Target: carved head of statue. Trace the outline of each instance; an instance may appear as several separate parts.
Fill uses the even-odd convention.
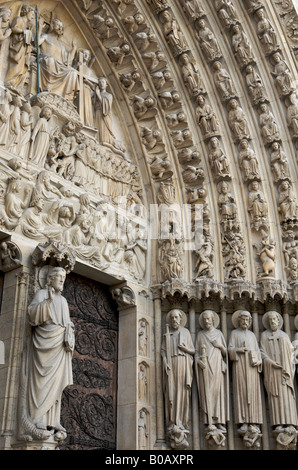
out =
[[[240,329],[245,330],[246,330],[250,327],[252,320],[252,318],[250,312],[244,310],[240,312],[238,316],[238,322]]]
[[[47,277],[47,282],[46,286],[54,288],[55,292],[56,293],[60,293],[63,291],[65,279],[66,277],[66,272],[64,268],[60,267],[54,267],[49,273]]]
[[[20,13],[21,18],[22,17],[27,17],[28,21],[33,21],[34,19],[35,14],[34,9],[32,6],[25,4],[23,4]]]
[[[0,8],[0,18],[2,21],[3,22],[7,23],[9,20],[11,16],[11,12],[12,13],[10,9],[5,7],[1,7],[3,8]]]
[[[265,328],[270,330],[274,332],[281,328],[283,324],[283,320],[282,316],[276,311],[272,310],[265,313],[262,319],[262,322]]]
[[[62,21],[57,18],[57,19],[52,20],[50,27],[50,32],[51,32],[60,37],[61,36],[64,34],[64,26],[62,22]]]

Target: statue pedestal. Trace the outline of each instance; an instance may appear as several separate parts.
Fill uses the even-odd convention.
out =
[[[22,451],[26,450],[30,451],[39,450],[56,450],[59,445],[59,442],[53,437],[55,436],[50,436],[48,439],[44,440],[21,441],[17,442],[12,445],[12,450],[22,450]]]

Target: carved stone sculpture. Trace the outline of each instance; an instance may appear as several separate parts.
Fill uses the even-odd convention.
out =
[[[244,180],[247,181],[257,178],[259,178],[258,163],[257,157],[253,149],[249,145],[248,139],[242,139],[239,144],[239,164],[241,169],[243,173]]]
[[[205,15],[205,12],[203,8],[200,0],[183,0],[183,8],[187,15],[194,20],[201,17]]]
[[[29,155],[28,159],[41,167],[44,167],[50,144],[50,140],[53,135],[53,131],[50,120],[51,120],[53,113],[50,107],[46,106],[41,110],[38,119],[34,127],[33,131],[31,135],[31,146]]]
[[[273,54],[272,58],[273,64],[273,71],[271,72],[275,80],[275,83],[280,96],[290,95],[295,89],[293,78],[289,67],[279,52]]]
[[[175,449],[180,450],[186,449],[189,445],[186,438],[188,433],[190,401],[191,395],[191,388],[193,376],[193,356],[195,351],[189,330],[185,328],[186,321],[186,317],[183,311],[179,309],[173,309],[167,315],[167,320],[166,333],[164,334],[161,348],[161,352],[163,367],[163,386],[165,401],[166,424],[171,442],[171,446]]]
[[[234,227],[237,222],[237,208],[236,204],[235,199],[230,190],[230,186],[227,181],[223,181],[218,184],[219,195],[218,202],[222,219],[222,222],[224,226],[224,231],[230,230]]]
[[[228,117],[228,121],[233,134],[233,138],[234,142],[238,142],[242,139],[247,139],[251,137],[249,132],[247,120],[245,114],[243,110],[236,99],[232,99],[228,105],[229,112]]]
[[[266,55],[270,54],[278,48],[277,37],[273,27],[268,17],[266,17],[265,11],[262,7],[262,9],[257,10],[256,14],[257,22],[257,34],[263,47],[264,51]]]
[[[200,93],[204,91],[204,86],[203,88],[202,80],[199,74],[191,60],[191,59],[187,53],[183,53],[179,58],[179,62],[181,66],[181,70],[184,82],[188,90],[191,97],[195,97]]]
[[[219,91],[221,99],[223,100],[227,100],[232,98],[236,96],[236,94],[232,80],[230,75],[227,70],[223,68],[221,62],[217,61],[215,62],[214,62],[212,67],[214,72],[213,78],[216,86]]]
[[[100,144],[109,144],[112,146],[116,146],[114,131],[113,133],[112,118],[112,113],[113,95],[107,91],[108,82],[107,82],[106,78],[102,77],[98,79],[98,85],[95,91],[97,100],[96,103],[95,120],[96,126],[98,130],[98,136]]]
[[[244,67],[250,63],[254,61],[253,51],[246,34],[242,29],[238,23],[232,29],[232,45],[235,55],[236,59],[240,66],[240,67]]]
[[[202,329],[197,334],[195,346],[195,366],[200,406],[203,412],[203,421],[207,427],[207,431],[211,432],[212,436],[216,436],[214,425],[220,432],[226,432],[226,422],[229,421],[229,405],[228,400],[229,392],[228,377],[227,352],[226,342],[222,333],[217,327],[219,324],[219,318],[215,311],[209,310],[205,310],[200,315],[199,322]]]
[[[209,144],[209,151],[208,158],[209,156],[210,165],[213,170],[216,177],[223,177],[230,176],[230,173],[228,159],[220,146],[220,143],[217,137],[211,137]]]
[[[26,4],[23,4],[21,8],[19,16],[14,18],[11,24],[11,31],[8,66],[7,73],[5,79],[5,83],[23,92],[28,72],[33,43],[33,31],[32,31],[34,24],[35,16],[33,7]]]
[[[262,80],[260,76],[253,66],[250,63],[245,69],[245,74],[248,91],[254,105],[258,105],[258,104],[263,102],[266,101],[265,88],[263,84]]]
[[[0,215],[0,222],[9,230],[13,230],[17,226],[21,216],[24,210],[28,205],[31,195],[31,189],[28,185],[24,189],[24,194],[21,198],[19,195],[21,191],[21,179],[17,177],[12,177],[8,179],[7,186],[4,198],[4,206],[1,210]]]
[[[298,211],[298,206],[295,194],[289,181],[285,180],[280,185],[278,189],[279,191],[279,197],[278,201],[279,205],[279,210],[281,214],[282,222],[291,223],[297,223]]]
[[[60,423],[60,413],[62,393],[65,387],[72,384],[72,355],[74,348],[74,326],[70,319],[67,301],[61,294],[66,276],[65,270],[59,267],[51,270],[47,278],[47,285],[36,293],[33,300],[28,308],[28,320],[33,329],[29,340],[27,354],[25,354],[21,374],[21,398],[20,407],[21,417],[19,438],[26,440],[46,440],[53,436],[57,443],[66,438],[66,431]]]
[[[146,412],[143,408],[139,413],[138,424],[138,449],[140,450],[144,450],[148,449],[148,442],[149,432],[147,422],[147,417]]]
[[[261,134],[263,139],[264,144],[270,144],[274,141],[280,140],[279,128],[273,115],[266,103],[262,103],[260,106],[260,112],[259,121],[261,130]]]
[[[272,151],[270,157],[271,167],[275,182],[285,179],[290,177],[289,166],[287,158],[285,153],[281,148],[281,146],[279,142],[273,142],[272,146],[271,147]]]
[[[214,111],[209,104],[207,104],[205,99],[203,95],[199,95],[197,98],[196,116],[197,122],[202,132],[204,138],[209,138],[215,135],[219,135],[220,133],[219,123]]]
[[[269,408],[271,425],[277,433],[277,439],[281,444],[283,440],[283,434],[288,432],[288,427],[293,427],[297,429],[298,423],[294,380],[293,347],[287,334],[281,330],[283,321],[281,315],[275,311],[267,311],[262,319],[265,330],[261,335],[260,347],[263,360],[264,376],[264,382],[268,397]]]
[[[206,277],[209,278],[213,277],[214,267],[213,263],[214,255],[214,244],[212,239],[210,235],[206,234],[204,237],[204,241],[200,249],[195,251],[197,257],[196,262],[194,267],[195,273],[195,280]]]
[[[68,101],[72,103],[76,94],[79,89],[79,81],[77,72],[71,67],[73,63],[74,57],[77,49],[73,40],[72,49],[69,51],[67,50],[62,39],[64,32],[64,26],[61,20],[55,18],[51,23],[50,29],[48,33],[42,34],[39,42],[40,48],[40,54],[41,86],[43,91],[49,91],[57,94],[63,97]]]
[[[258,249],[257,255],[259,256],[262,263],[263,272],[260,275],[260,280],[265,278],[274,279],[275,277],[275,271],[276,251],[276,247],[275,249],[276,244],[274,240],[270,239],[268,234],[264,231],[262,239],[261,245]]]
[[[6,77],[7,64],[5,64],[7,60],[8,49],[9,47],[10,37],[12,33],[10,21],[12,12],[10,8],[6,7],[1,7],[0,10],[0,58],[2,66],[2,69],[0,73],[0,79],[4,84],[5,75]]]
[[[291,132],[291,135],[293,139],[294,139],[298,138],[298,101],[296,93],[292,93],[290,97],[290,104],[287,109],[287,124]]]
[[[235,421],[239,426],[238,433],[243,436],[246,447],[259,447],[260,426],[263,422],[262,409],[262,402],[260,382],[260,374],[262,370],[262,360],[257,339],[254,333],[249,330],[252,323],[252,318],[250,313],[243,310],[234,313],[232,319],[235,328],[231,333],[228,348],[230,360],[233,362],[233,379],[234,413]],[[246,436],[254,431],[258,439],[251,441],[251,436]],[[255,426],[253,430],[249,425]]]
[[[175,56],[179,55],[184,52],[188,50],[188,46],[182,32],[181,31],[176,19],[173,16],[170,10],[164,10],[159,14],[163,27],[164,34],[171,49],[174,55]]]
[[[22,257],[19,247],[14,243],[8,240],[9,241],[3,241],[0,245],[0,263],[1,269],[3,272],[7,272],[16,268],[20,266],[21,265]]]
[[[197,34],[197,36],[199,43],[204,55],[208,62],[212,61],[221,57],[222,55],[218,42],[213,32],[208,28],[204,19],[201,18],[195,21],[195,27]]]
[[[248,206],[248,210],[250,213],[252,225],[257,231],[262,225],[267,225],[268,205],[266,201],[263,193],[260,187],[260,183],[258,181],[254,181],[249,185]]]
[[[237,14],[235,9],[231,0],[216,0],[215,3],[215,7],[218,15],[220,19],[223,23],[226,28],[228,28],[235,24],[237,21]]]

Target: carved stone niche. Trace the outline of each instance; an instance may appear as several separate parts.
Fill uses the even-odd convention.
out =
[[[20,250],[18,246],[14,243],[8,239],[6,239],[0,242],[0,269],[4,272],[8,272],[13,270],[21,266],[22,262],[22,255]]]
[[[52,266],[59,266],[64,268],[68,275],[74,268],[76,260],[76,256],[74,252],[70,247],[70,246],[54,240],[50,240],[45,243],[40,244],[36,247],[32,254],[32,262],[34,266],[41,268],[49,263]]]

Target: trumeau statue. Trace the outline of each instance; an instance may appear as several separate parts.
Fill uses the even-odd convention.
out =
[[[163,383],[165,402],[166,424],[172,449],[182,450],[188,448],[187,436],[189,432],[189,415],[191,392],[191,388],[193,376],[193,356],[195,352],[190,333],[184,326],[186,322],[186,317],[183,311],[179,309],[173,309],[167,315],[167,319],[166,332],[163,336],[163,340],[161,348],[161,352],[163,364]]]
[[[202,329],[198,332],[195,345],[195,366],[200,406],[203,412],[203,419],[206,426],[206,439],[209,433],[210,433],[216,445],[224,445],[226,430],[226,422],[229,421],[229,403],[228,399],[229,393],[227,355],[227,349],[225,340],[221,331],[217,327],[219,324],[219,318],[215,311],[209,310],[205,310],[200,314],[199,321]]]
[[[262,360],[256,336],[253,332],[249,330],[252,322],[252,318],[250,313],[243,310],[234,313],[232,319],[235,329],[232,330],[228,346],[229,355],[230,359],[233,363],[233,370],[234,406],[235,422],[240,426],[238,430],[239,434],[243,436],[246,447],[259,447],[260,426],[263,422],[262,409],[262,403],[260,381],[260,374],[262,370]],[[255,439],[252,441],[246,437],[255,430]]]
[[[64,284],[66,273],[64,269],[59,267],[49,271],[45,288],[37,291],[28,309],[28,321],[32,328],[31,333],[24,358],[21,376],[21,394],[19,408],[21,427],[18,438],[26,440],[48,440],[52,435],[57,442],[63,441],[66,437],[66,432],[60,422],[60,413],[62,393],[65,387],[72,384],[72,356],[74,348],[74,326],[70,319],[67,301],[61,294]]]
[[[265,330],[261,336],[260,348],[263,360],[264,376],[264,382],[268,396],[271,426],[272,426],[276,435],[276,440],[281,446],[287,442],[286,438],[296,433],[298,424],[296,400],[294,381],[295,379],[295,371],[293,357],[293,353],[294,349],[288,336],[285,332],[281,330],[283,321],[281,315],[275,311],[267,311],[262,319]]]

